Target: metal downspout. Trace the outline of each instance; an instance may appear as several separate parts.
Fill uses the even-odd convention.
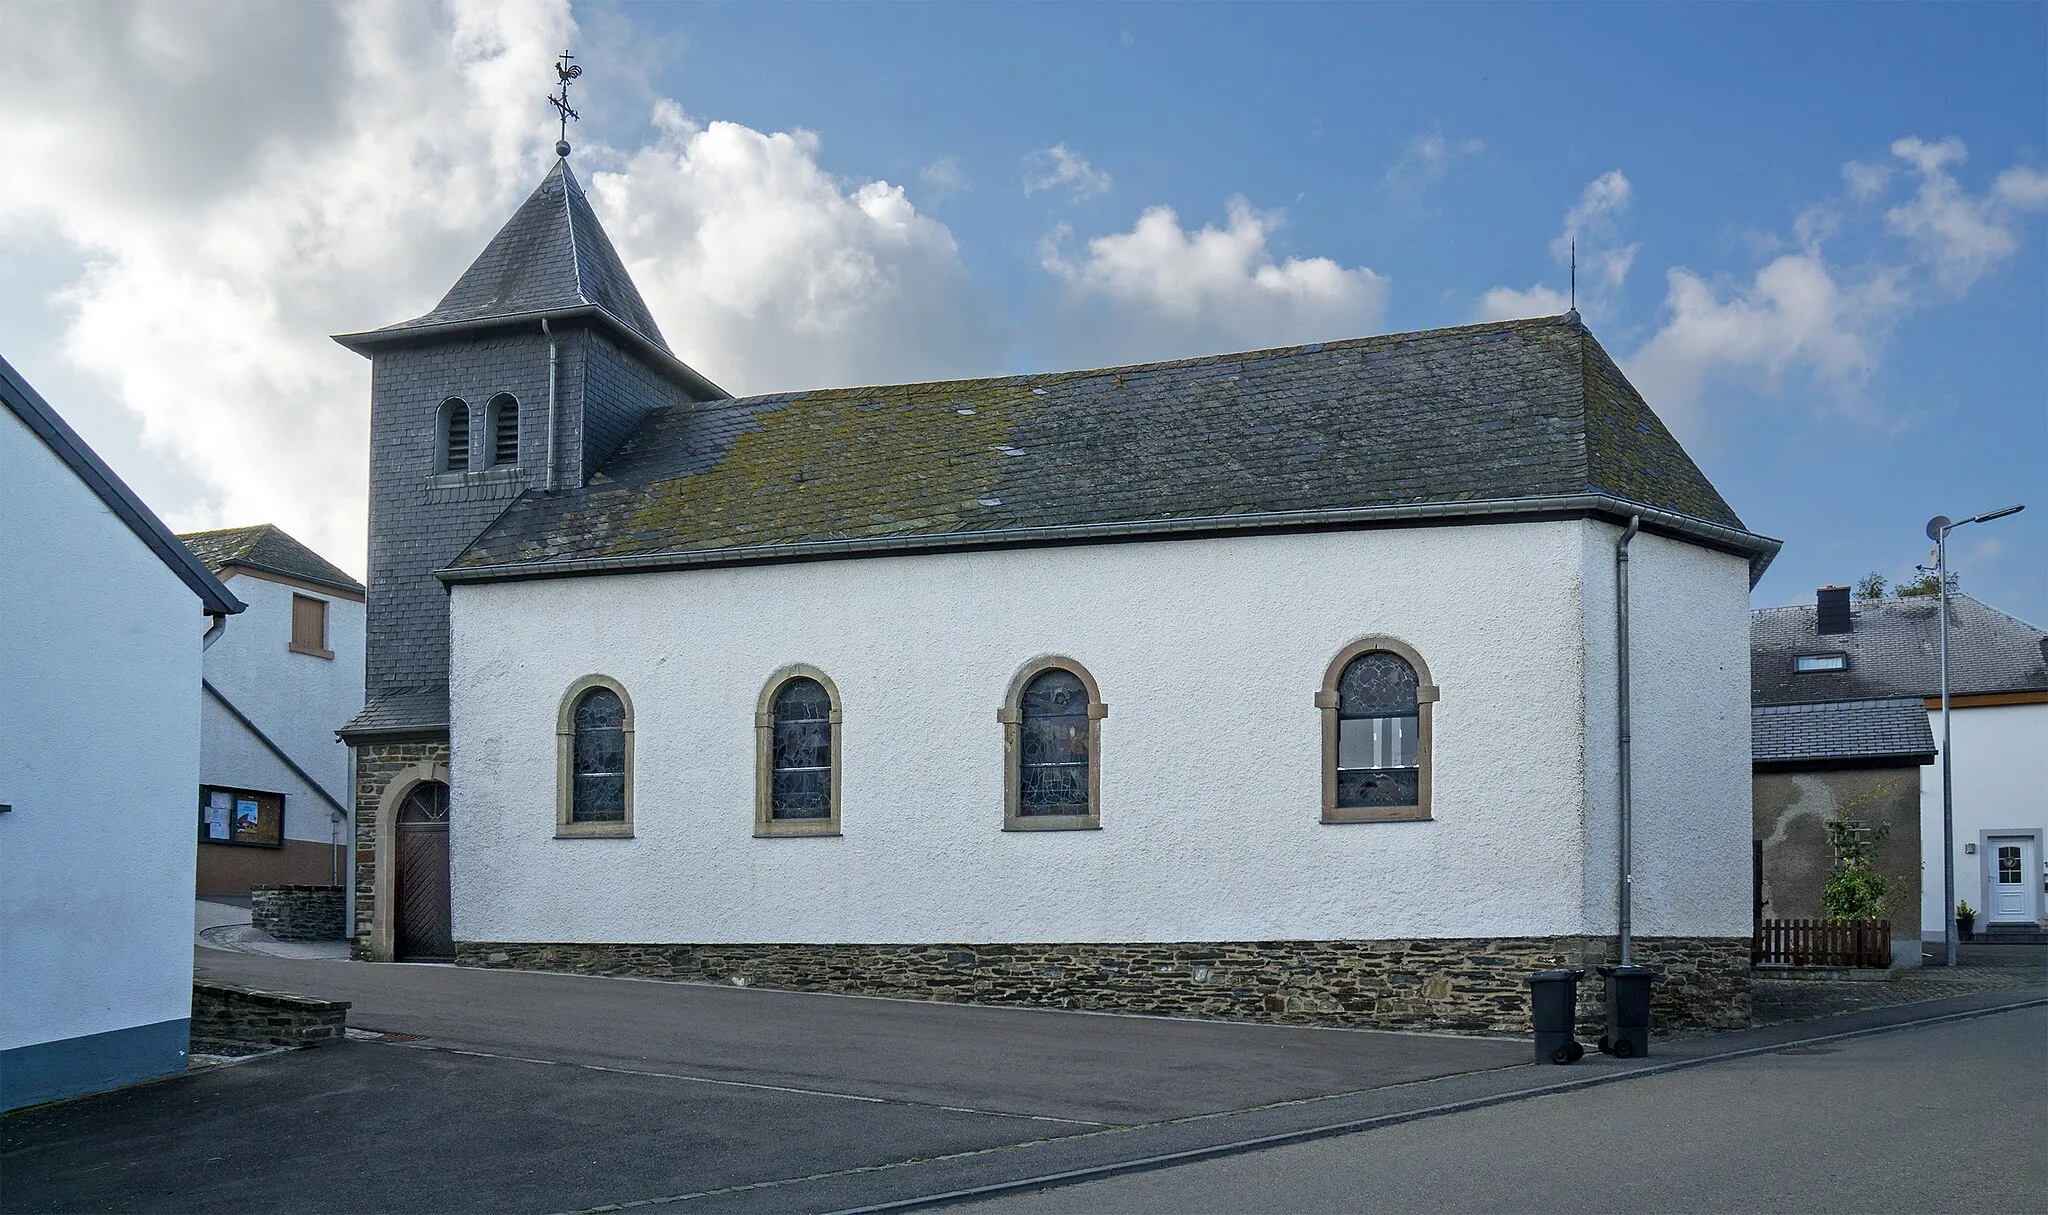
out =
[[[1619,813],[1619,865],[1618,904],[1620,965],[1632,965],[1632,770],[1630,705],[1629,546],[1639,531],[1640,516],[1632,516],[1616,547],[1618,704]]]
[[[202,652],[210,647],[224,631],[227,623],[227,614],[222,612],[207,613],[212,622],[202,636]]]
[[[542,332],[548,343],[548,405],[547,410],[548,428],[546,455],[545,489],[552,493],[556,487],[556,436],[558,428],[557,404],[558,394],[558,348],[547,318],[543,317],[540,322]]]

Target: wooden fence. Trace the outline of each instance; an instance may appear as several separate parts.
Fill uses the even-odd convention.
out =
[[[1752,965],[1765,964],[1828,967],[1889,967],[1891,963],[1891,933],[1889,920],[1842,921],[1811,919],[1759,921],[1752,946]]]

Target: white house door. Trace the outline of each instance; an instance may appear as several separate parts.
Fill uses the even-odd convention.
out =
[[[2042,870],[2034,836],[2004,837],[1992,836],[1988,840],[1987,924],[2036,922],[2035,902],[2042,880]]]

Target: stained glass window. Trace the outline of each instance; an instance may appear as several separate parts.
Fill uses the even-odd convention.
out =
[[[399,808],[398,821],[402,824],[446,824],[449,818],[449,786],[437,781],[427,781],[416,785],[407,793]]]
[[[1040,674],[1028,684],[1021,698],[1018,805],[1018,816],[1059,815],[1086,815],[1089,811],[1089,696],[1080,678],[1072,672],[1055,668]]]
[[[577,701],[573,715],[573,784],[571,822],[623,822],[625,818],[625,753],[624,706],[619,696],[607,687],[590,688]]]
[[[1337,807],[1396,807],[1420,804],[1418,679],[1414,668],[1399,656],[1387,651],[1369,651],[1347,664],[1338,681]]]
[[[831,794],[832,732],[830,696],[819,682],[803,676],[787,681],[776,694],[772,707],[770,816],[775,819],[828,819],[832,815]]]

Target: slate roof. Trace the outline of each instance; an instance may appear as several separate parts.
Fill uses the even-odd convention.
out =
[[[271,523],[183,534],[177,538],[217,575],[231,566],[240,566],[363,595],[366,589],[352,577]]]
[[[1813,763],[1827,761],[1896,761],[1929,763],[1937,753],[1923,700],[1919,696],[1792,705],[1765,705],[1753,707],[1752,734],[1753,762],[1758,765]]]
[[[1645,523],[1748,554],[1758,575],[1779,544],[1749,531],[1574,314],[1096,370],[775,394],[656,410],[583,489],[522,496],[442,574],[453,581],[908,548],[1361,521],[1367,516],[1451,518],[1521,512],[1645,514]]]
[[[598,221],[566,160],[559,160],[434,309],[417,318],[346,338],[369,339],[400,337],[411,331],[458,323],[555,313],[574,308],[596,306],[632,333],[666,354],[670,352],[651,314]]]
[[[427,688],[402,688],[373,693],[361,710],[336,733],[350,743],[369,738],[440,734],[445,732],[448,721],[448,694],[446,685]]]
[[[1853,602],[1851,633],[1817,635],[1814,605],[1762,609],[1752,612],[1752,700],[1759,705],[1939,695],[1939,626],[1937,597],[1915,597]],[[1965,594],[1950,595],[1950,687],[1952,695],[2048,690],[2048,633]],[[1796,655],[1835,653],[1847,654],[1847,669],[1837,672],[1794,672]]]
[[[49,448],[150,551],[200,599],[203,611],[211,615],[239,614],[246,608],[167,528],[42,397],[4,358],[0,358],[0,402]]]

